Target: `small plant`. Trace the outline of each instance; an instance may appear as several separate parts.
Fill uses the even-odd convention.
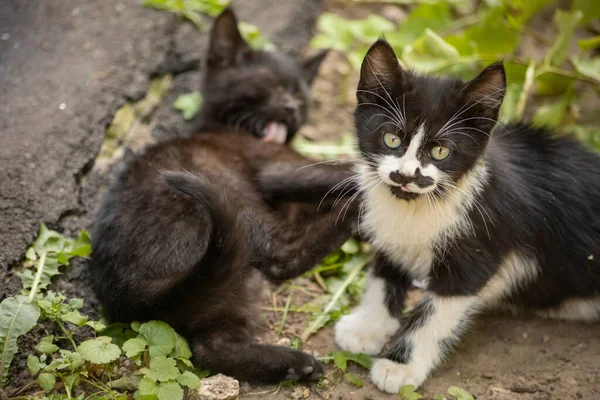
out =
[[[406,400],[418,400],[423,398],[423,396],[415,391],[415,389],[414,385],[406,385],[401,387],[398,393],[399,396]]]
[[[372,358],[364,354],[357,354],[345,351],[333,351],[327,356],[318,358],[322,363],[328,364],[332,361],[337,368],[342,374],[343,379],[347,382],[355,386],[360,387],[364,386],[364,381],[360,378],[348,372],[347,373],[348,362],[352,362],[357,364],[368,370],[372,367]]]
[[[220,14],[223,10],[229,4],[229,0],[145,0],[142,5],[164,11],[172,12],[194,23],[199,30],[203,31],[205,26],[202,20],[201,14],[205,14],[214,17]]]
[[[200,93],[196,91],[189,93],[180,95],[173,104],[173,108],[182,112],[182,114],[185,120],[189,120],[193,118],[197,113],[200,109],[202,104],[202,97]]]

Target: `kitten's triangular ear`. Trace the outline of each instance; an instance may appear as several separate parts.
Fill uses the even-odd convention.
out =
[[[232,9],[228,7],[217,17],[211,29],[208,55],[207,59],[209,66],[226,66],[233,65],[239,60],[243,59],[245,55],[250,54],[252,50],[248,44],[244,41],[238,28],[238,21]]]
[[[479,104],[492,111],[496,119],[498,112],[503,101],[506,90],[506,73],[502,62],[496,62],[487,67],[475,78],[466,84],[464,91],[467,101]]]
[[[357,93],[358,102],[368,102],[372,101],[372,93],[385,93],[393,86],[404,83],[404,72],[400,65],[393,49],[385,39],[381,38],[370,47],[362,63]]]
[[[329,52],[329,49],[323,49],[318,52],[314,55],[302,61],[302,67],[305,79],[310,85],[313,81],[317,74],[321,64]]]

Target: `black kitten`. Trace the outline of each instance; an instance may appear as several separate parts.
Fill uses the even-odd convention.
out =
[[[298,226],[288,222],[265,203],[259,185],[288,180],[316,193],[325,190],[352,174],[343,168],[327,166],[298,170],[312,162],[279,143],[287,142],[306,119],[309,84],[325,54],[320,54],[301,65],[283,55],[251,50],[241,37],[234,14],[228,9],[218,17],[212,30],[206,70],[203,117],[205,128],[191,138],[174,140],[151,147],[126,165],[104,200],[93,228],[93,284],[110,321],[164,319],[189,339],[197,363],[215,373],[220,372],[246,380],[278,381],[285,379],[314,379],[322,374],[322,366],[311,356],[288,348],[255,343],[253,328],[259,318],[258,300],[260,291],[256,284],[257,270],[273,281],[293,278],[313,267],[319,260],[342,244],[352,233],[351,217],[334,225],[335,215],[313,213],[313,218]]]
[[[362,66],[355,117],[362,160],[359,166],[365,211],[361,225],[368,233],[377,254],[363,301],[351,314],[342,318],[336,327],[336,341],[343,349],[382,356],[373,365],[370,378],[382,390],[395,394],[404,384],[421,385],[464,332],[475,314],[486,308],[503,305],[521,309],[531,309],[542,315],[567,319],[598,320],[600,313],[600,158],[575,140],[567,137],[556,138],[543,129],[522,125],[494,128],[506,88],[505,72],[502,63],[492,64],[470,82],[421,76],[401,68],[391,47],[383,39],[370,47]],[[413,279],[426,280],[426,292],[414,309],[401,319],[406,291]],[[380,353],[390,338],[397,333],[390,348]]]

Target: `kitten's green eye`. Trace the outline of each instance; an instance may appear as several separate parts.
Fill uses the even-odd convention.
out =
[[[430,153],[431,157],[435,160],[440,161],[445,159],[449,156],[450,152],[450,149],[446,147],[442,146],[435,146],[431,149]]]
[[[400,147],[401,143],[401,141],[397,134],[387,132],[383,135],[383,139],[386,146],[392,149],[396,149]]]

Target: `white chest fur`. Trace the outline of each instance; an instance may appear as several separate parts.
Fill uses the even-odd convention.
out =
[[[476,197],[487,177],[485,167],[478,165],[455,185],[459,188],[449,191],[446,199],[442,199],[437,196],[409,201],[402,200],[393,195],[388,186],[366,180],[369,175],[367,166],[363,165],[358,168],[361,173],[361,183],[364,194],[364,210],[361,220],[361,226],[370,236],[372,245],[378,250],[384,252],[394,262],[399,264],[415,279],[426,279],[429,274],[436,249],[442,252],[448,241],[460,235],[470,234],[472,227],[467,215],[476,202]]]

